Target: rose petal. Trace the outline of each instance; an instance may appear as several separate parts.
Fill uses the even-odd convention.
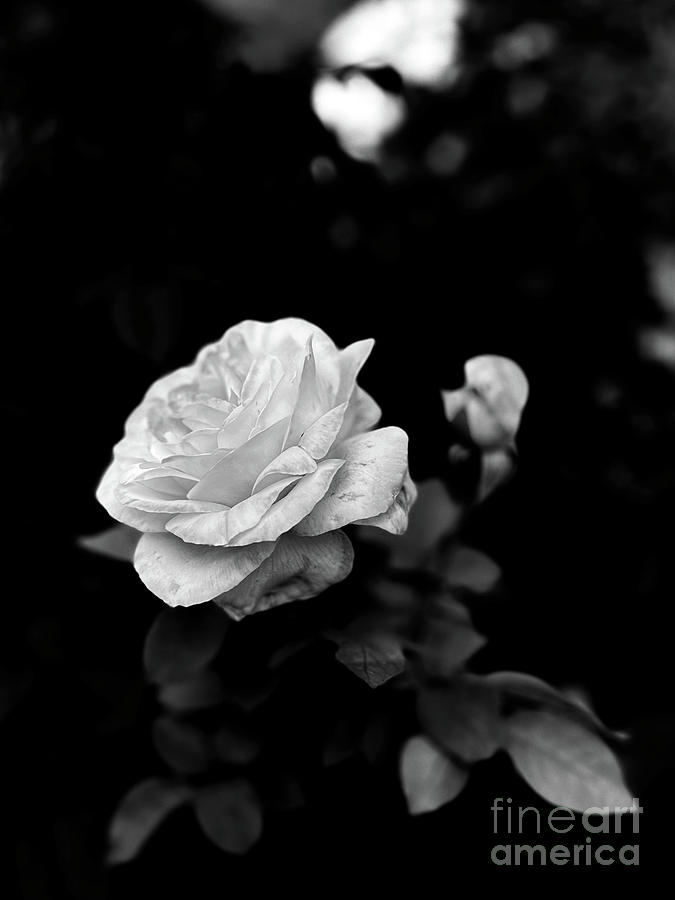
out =
[[[122,480],[122,484],[140,483],[145,484],[150,482],[150,486],[177,496],[184,496],[191,486],[199,480],[196,476],[184,473],[163,464],[154,466],[148,463],[144,463],[133,467]],[[153,481],[162,479],[162,484],[154,486]],[[175,483],[169,484],[167,479],[174,479]]]
[[[278,481],[259,491],[235,506],[227,514],[227,533],[230,541],[237,535],[252,528],[259,523],[263,516],[277,500],[283,491],[295,484],[301,476],[292,475]]]
[[[203,544],[214,546],[228,546],[236,535],[255,526],[284,490],[296,482],[299,476],[291,476],[276,483],[246,499],[231,509],[224,508],[220,511],[203,514],[178,514],[166,524],[166,529],[188,543]]]
[[[299,385],[297,401],[291,419],[285,443],[285,447],[297,445],[301,437],[307,428],[321,417],[327,408],[329,398],[326,391],[319,378],[312,338],[310,337],[307,347]]]
[[[334,343],[321,329],[309,322],[300,318],[288,317],[268,323],[251,320],[244,320],[226,331],[219,344],[224,350],[240,354],[242,342],[253,357],[261,355],[274,354],[284,364],[295,355],[301,354],[310,337],[314,336],[322,346],[335,349]]]
[[[234,410],[218,433],[217,440],[219,447],[232,449],[240,446],[253,435],[266,429],[257,427],[263,411],[268,407],[273,391],[282,375],[280,363],[275,358],[267,358],[259,364],[255,361],[250,373],[252,381],[247,380],[242,388],[242,404]],[[277,422],[282,416],[277,414],[269,423]],[[250,394],[255,386],[255,393]]]
[[[334,442],[341,428],[349,402],[345,402],[325,413],[304,431],[299,441],[299,446],[305,450],[316,460],[323,459]]]
[[[118,460],[114,460],[103,475],[96,492],[96,498],[106,510],[111,517],[142,532],[162,532],[171,515],[148,512],[125,506],[115,497],[115,490],[119,483],[122,475],[122,468]]]
[[[216,598],[215,602],[237,620],[246,615],[297,600],[307,599],[316,596],[328,587],[344,579],[350,573],[353,563],[353,551],[350,541],[343,532],[339,531],[317,537],[303,538],[293,535],[283,535],[277,542],[273,553],[250,575],[236,587]]]
[[[232,506],[249,496],[258,475],[265,466],[280,453],[288,424],[288,420],[281,420],[256,436],[226,456],[204,476],[200,482],[187,494],[189,499],[206,500]]]
[[[213,453],[197,454],[192,456],[178,455],[165,457],[162,462],[162,468],[175,469],[181,474],[181,477],[190,477],[196,480],[203,478],[217,463],[227,455],[228,450],[219,450]]]
[[[336,448],[335,452],[344,456],[346,462],[333,482],[327,494],[297,528],[297,534],[314,535],[334,530],[350,523],[380,515],[389,509],[401,490],[407,470],[407,434],[397,427],[387,427],[348,439]]]
[[[379,406],[368,393],[357,385],[354,389],[351,396],[340,431],[337,436],[333,447],[338,445],[347,438],[367,431],[374,427],[380,420],[382,413]],[[329,448],[329,454],[333,448]]]
[[[145,586],[170,606],[187,606],[208,601],[235,587],[256,569],[274,550],[274,543],[257,543],[251,546],[234,548],[203,547],[185,543],[173,535],[164,533],[160,534],[144,534],[138,544],[134,557],[134,566]]]
[[[392,534],[401,535],[406,531],[408,524],[408,514],[417,497],[417,490],[407,471],[404,482],[394,502],[386,512],[377,516],[357,521],[354,524],[378,527]]]
[[[351,344],[339,353],[340,379],[340,385],[337,399],[341,402],[347,401],[352,394],[358,374],[372,351],[375,343],[374,339],[365,339]]]
[[[171,496],[154,490],[149,483],[133,483],[119,485],[115,490],[115,496],[123,505],[135,509],[153,513],[169,513],[173,515],[179,514],[218,513],[226,509],[222,504],[203,501],[190,500],[185,498]]]
[[[265,398],[265,402],[269,401],[271,395],[282,375],[283,371],[280,361],[273,356],[265,356],[254,360],[242,386],[241,397],[242,404],[246,404],[255,397]]]
[[[327,492],[336,474],[344,464],[344,460],[330,459],[321,462],[316,471],[302,478],[295,486],[288,495],[274,504],[255,527],[232,538],[231,545],[236,546],[254,542],[276,540],[280,535],[294,527],[306,517]]]
[[[193,448],[198,453],[211,453],[218,450],[218,432],[214,429],[209,428],[189,432],[181,442],[181,445],[187,449]],[[173,443],[168,449],[173,453]]]
[[[316,471],[317,464],[307,452],[300,447],[294,446],[285,450],[262,470],[253,487],[253,492],[260,490],[277,480],[290,475],[304,475]]]

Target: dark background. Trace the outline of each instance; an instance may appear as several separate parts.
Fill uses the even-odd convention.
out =
[[[155,377],[191,360],[198,348],[243,318],[307,317],[341,344],[372,335],[378,343],[360,381],[381,403],[385,424],[398,424],[411,434],[411,474],[419,480],[441,472],[449,439],[438,391],[461,385],[464,359],[483,352],[511,356],[527,373],[532,390],[521,429],[519,475],[470,517],[464,538],[500,563],[507,590],[483,667],[529,671],[557,684],[584,684],[605,722],[634,734],[626,755],[630,782],[644,805],[641,871],[668,861],[675,741],[672,692],[673,510],[675,499],[675,358],[659,359],[644,331],[670,335],[668,314],[656,301],[649,279],[650,246],[672,240],[675,163],[675,21],[670,3],[570,0],[549,6],[523,0],[470,0],[463,28],[463,69],[458,83],[436,95],[407,87],[410,115],[377,168],[350,160],[314,116],[309,99],[316,66],[311,46],[302,46],[272,72],[241,59],[238,28],[194,1],[154,4],[9,2],[0,11],[0,281],[4,327],[5,577],[1,642],[5,719],[0,723],[3,875],[27,898],[105,898],[152,886],[153,895],[209,897],[268,879],[290,884],[318,868],[314,888],[321,892],[336,874],[419,875],[443,872],[449,893],[455,872],[487,873],[492,843],[490,803],[496,795],[546,808],[499,758],[483,765],[459,800],[432,816],[408,820],[394,782],[352,765],[334,767],[311,808],[270,819],[262,842],[247,858],[230,858],[206,843],[184,811],[169,820],[135,863],[111,872],[100,864],[107,820],[123,792],[158,768],[148,734],[153,707],[140,670],[143,637],[158,608],[129,567],[88,556],[74,545],[76,537],[108,526],[92,494],[128,413]],[[499,37],[533,20],[549,22],[559,39],[552,55],[507,71],[496,66],[490,51]],[[468,147],[464,164],[445,174],[430,164],[429,147],[449,132]],[[528,112],[516,98],[533,80],[545,86],[545,102]],[[332,160],[328,178],[317,177],[316,157]]]

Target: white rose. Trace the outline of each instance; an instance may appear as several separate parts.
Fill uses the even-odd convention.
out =
[[[270,323],[245,321],[227,331],[221,340],[202,349],[194,363],[156,381],[127,421],[124,438],[114,447],[114,457],[98,488],[97,497],[113,518],[143,533],[135,551],[134,566],[148,588],[170,605],[190,605],[214,599],[236,618],[281,603],[312,596],[349,574],[354,552],[341,527],[351,523],[370,524],[394,533],[403,533],[416,491],[407,473],[407,436],[399,427],[372,430],[382,414],[376,402],[356,384],[356,376],[373,348],[373,340],[359,341],[340,351],[322,330],[304,320],[289,318]]]

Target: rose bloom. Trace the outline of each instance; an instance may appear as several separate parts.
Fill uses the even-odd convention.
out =
[[[114,448],[114,458],[98,486],[97,497],[113,518],[143,533],[133,556],[135,568],[148,588],[170,605],[190,605],[214,599],[234,617],[314,595],[350,574],[353,558],[352,546],[341,528],[350,523],[373,525],[393,533],[403,533],[416,491],[408,475],[406,434],[396,426],[372,430],[382,414],[376,403],[355,381],[375,342],[361,340],[340,351],[321,329],[301,319],[289,318],[270,323],[245,321],[227,331],[220,341],[202,348],[194,363],[156,381],[126,423],[125,436]]]

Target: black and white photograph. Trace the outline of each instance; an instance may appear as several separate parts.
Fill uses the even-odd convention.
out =
[[[3,338],[3,614],[0,629],[0,899],[5,900],[223,900],[268,891],[324,897],[332,891],[437,891],[440,897],[501,882],[518,892],[534,888],[542,874],[599,893],[672,875],[675,790],[675,6],[672,0],[173,0],[159,3],[100,0],[4,0],[0,8],[0,295]]]

